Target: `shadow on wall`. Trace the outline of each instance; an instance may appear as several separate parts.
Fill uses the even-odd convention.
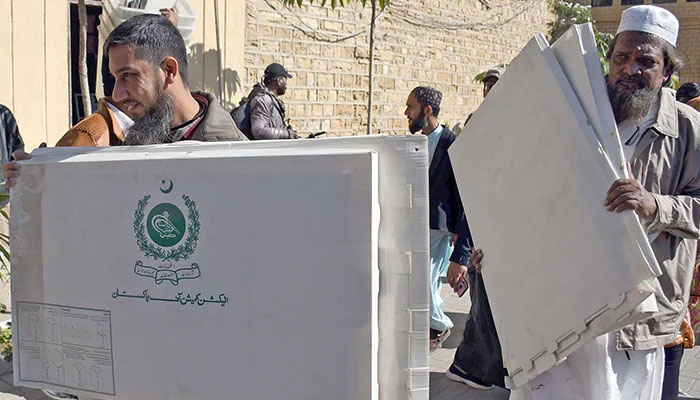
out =
[[[189,80],[192,90],[201,90],[213,94],[218,98],[219,94],[218,55],[217,50],[213,49],[205,51],[202,43],[198,43],[190,46],[189,62]],[[238,72],[226,67],[223,72],[224,84],[224,107],[230,110],[238,105],[238,101],[243,94],[239,93],[242,88],[240,78]]]

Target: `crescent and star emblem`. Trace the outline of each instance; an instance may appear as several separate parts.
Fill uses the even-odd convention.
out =
[[[168,184],[167,188],[160,187],[160,191],[164,194],[167,194],[171,192],[173,188],[173,184],[172,180],[168,179],[167,182],[166,180],[162,180],[161,183],[161,185],[166,185],[166,181]]]

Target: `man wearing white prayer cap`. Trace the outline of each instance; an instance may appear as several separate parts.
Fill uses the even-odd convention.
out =
[[[628,8],[622,14],[620,24],[607,56],[609,62],[608,91],[630,172],[630,179],[618,179],[607,192],[604,205],[611,212],[634,210],[642,223],[663,273],[654,283],[657,312],[647,320],[598,337],[569,356],[567,360],[539,376],[527,385],[511,392],[511,399],[640,400],[677,399],[679,365],[683,347],[683,337],[678,333],[686,313],[697,242],[700,237],[700,113],[675,100],[673,91],[665,87],[682,64],[675,47],[680,23],[672,13],[658,6],[642,5]],[[665,361],[669,371],[667,379],[663,378]]]

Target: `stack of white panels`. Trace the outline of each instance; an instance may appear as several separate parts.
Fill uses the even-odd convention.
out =
[[[541,34],[532,39],[520,53],[471,119],[465,131],[451,147],[450,154],[476,247],[484,250],[483,275],[503,352],[504,361],[514,387],[522,385],[561,361],[588,341],[621,325],[648,317],[655,307],[649,283],[660,271],[640,222],[632,211],[620,214],[608,212],[603,205],[608,189],[615,179],[625,176],[625,164],[590,24],[574,27],[551,48]],[[645,307],[637,307],[651,296],[652,302]]]
[[[177,27],[183,37],[186,47],[191,40],[197,15],[186,0],[147,0],[143,8],[133,8],[127,6],[127,0],[103,0],[103,10],[100,16],[100,23],[98,30],[105,39],[113,29],[126,20],[134,16],[142,14],[159,14],[159,10],[163,8],[176,8],[179,18]]]
[[[39,150],[23,166],[21,179],[12,194],[13,315],[15,384],[104,398],[195,399],[383,399],[428,398],[428,229],[427,142],[425,137],[373,137],[237,143],[183,144],[127,148],[59,148]]]

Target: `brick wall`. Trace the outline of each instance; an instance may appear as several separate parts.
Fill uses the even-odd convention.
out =
[[[490,9],[479,0],[419,0],[411,2],[396,0],[377,18],[373,120],[374,133],[407,134],[407,121],[403,113],[408,92],[417,85],[432,85],[444,93],[440,121],[453,127],[462,122],[481,102],[481,85],[472,82],[472,77],[498,63],[509,62],[535,33],[547,31],[547,23],[553,19],[546,0],[489,0]],[[246,94],[260,78],[265,67],[272,62],[281,62],[295,77],[288,82],[288,92],[283,98],[288,106],[293,125],[303,134],[325,130],[332,136],[366,134],[367,112],[370,8],[363,9],[357,2],[343,8],[332,9],[306,5],[299,9],[284,7],[279,0],[248,0],[245,54],[246,69],[242,94]]]
[[[681,51],[684,56],[686,64],[680,71],[680,82],[700,82],[700,39],[700,2],[687,2],[684,0],[679,0],[675,3],[655,4],[671,11],[679,20],[680,26],[679,35],[677,46]],[[622,11],[629,6],[621,6],[621,0],[613,0],[613,6],[605,7],[593,7],[592,12],[596,27],[603,32],[615,33],[619,22]],[[645,0],[644,4],[651,4],[653,1]]]

